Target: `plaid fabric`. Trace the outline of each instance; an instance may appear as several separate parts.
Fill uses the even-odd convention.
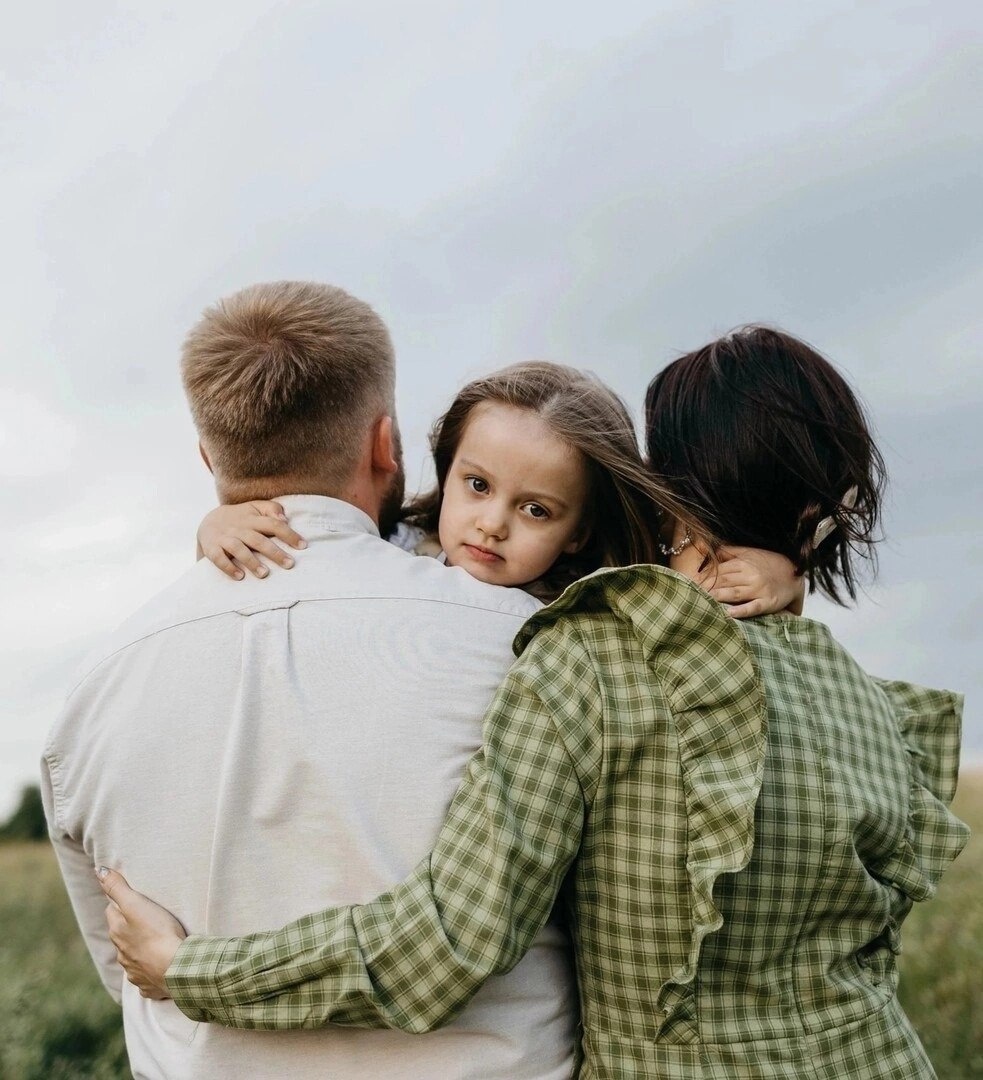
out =
[[[693,584],[664,569],[636,567],[593,574],[528,621],[516,643],[522,655],[486,716],[485,749],[473,759],[432,854],[406,881],[370,905],[311,914],[277,931],[233,939],[191,936],[181,947],[166,977],[175,1001],[188,1016],[243,1027],[307,1027],[329,1022],[424,1031],[456,1015],[487,976],[515,964],[559,897],[574,937],[583,1008],[583,1077],[760,1078],[931,1077],[930,1065],[894,998],[898,926],[914,900],[930,896],[943,869],[965,843],[965,828],[946,811],[957,766],[960,700],[954,695],[869,679],[818,623],[776,616],[736,625]],[[756,667],[769,694],[766,713]]]

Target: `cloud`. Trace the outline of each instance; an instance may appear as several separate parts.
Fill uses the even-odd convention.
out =
[[[52,552],[76,551],[81,548],[99,547],[104,550],[108,547],[119,547],[133,532],[132,523],[122,515],[115,516],[92,523],[64,525],[56,530],[51,530],[38,542],[43,551]]]
[[[200,464],[175,369],[181,337],[207,302],[250,281],[294,277],[336,281],[374,303],[391,324],[400,359],[398,399],[411,479],[425,476],[425,431],[464,379],[520,358],[542,356],[594,369],[637,407],[648,379],[673,355],[749,318],[779,322],[812,341],[847,371],[869,403],[889,458],[893,484],[881,585],[850,614],[829,613],[865,664],[971,690],[966,745],[983,750],[982,680],[976,670],[980,504],[981,244],[976,198],[981,170],[979,5],[896,3],[755,4],[732,10],[707,2],[659,5],[451,4],[284,5],[246,0],[173,12],[132,4],[32,5],[0,45],[5,74],[0,197],[14,212],[5,228],[6,286],[0,298],[4,478],[22,528],[10,547],[18,578],[6,599],[13,673],[0,718],[0,756],[29,770],[67,672],[94,637],[188,565],[196,524],[215,496]]]
[[[0,394],[0,475],[6,479],[34,479],[42,476],[65,473],[70,465],[72,452],[76,442],[76,427],[69,419],[38,398],[18,391],[2,390]]]

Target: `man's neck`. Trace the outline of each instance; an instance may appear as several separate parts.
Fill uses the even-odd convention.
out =
[[[228,485],[217,483],[216,490],[221,504],[236,504],[257,501],[275,501],[290,495],[317,495],[336,499],[350,504],[363,512],[378,526],[379,508],[376,501],[357,485],[340,487],[315,478],[298,476],[261,478],[253,481]]]

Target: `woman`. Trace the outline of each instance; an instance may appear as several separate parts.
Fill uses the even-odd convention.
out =
[[[674,572],[649,566],[599,572],[575,585],[527,624],[519,643],[524,651],[485,719],[485,748],[472,762],[433,852],[408,880],[371,905],[317,913],[275,932],[238,939],[191,937],[110,871],[103,885],[121,909],[109,912],[112,933],[129,976],[150,996],[168,992],[189,1016],[238,1026],[299,1027],[331,1022],[425,1030],[455,1016],[486,977],[513,966],[559,896],[572,926],[583,1010],[584,1077],[930,1077],[934,1073],[895,996],[898,929],[913,900],[928,898],[967,834],[944,806],[953,793],[958,756],[959,700],[955,695],[871,679],[819,625],[790,613],[735,625],[689,579],[704,578],[722,541],[770,548],[791,558],[811,583],[833,597],[855,593],[853,555],[871,544],[878,519],[882,466],[862,412],[847,385],[820,356],[787,335],[751,327],[678,360],[652,383],[646,404],[650,464],[692,513],[668,532],[663,545]]]
[[[718,881],[716,901],[725,918],[721,930],[705,941],[699,964],[699,1036],[728,1044],[720,1055],[735,1071],[719,1075],[925,1078],[935,1074],[896,999],[899,929],[913,902],[933,897],[940,874],[965,843],[966,829],[944,809],[956,790],[961,702],[957,695],[868,677],[820,623],[786,614],[755,619],[743,625],[768,697],[768,753],[756,815],[754,853],[745,872]],[[837,602],[856,593],[855,556],[870,551],[879,515],[884,466],[854,395],[832,367],[802,342],[772,330],[751,326],[680,359],[652,381],[645,404],[649,463],[696,515],[692,527],[675,524],[670,565],[690,577],[699,572],[707,547],[699,533],[769,548],[789,557],[810,584]]]

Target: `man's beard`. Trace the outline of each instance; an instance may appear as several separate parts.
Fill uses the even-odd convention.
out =
[[[402,516],[405,481],[405,474],[403,465],[401,460],[399,468],[393,478],[392,483],[384,498],[379,511],[379,530],[382,538],[387,538],[395,531],[396,527]]]
[[[402,517],[405,483],[405,472],[400,434],[394,420],[393,427],[393,452],[399,468],[393,475],[390,486],[383,498],[379,511],[379,530],[381,538],[386,539],[393,533]]]

